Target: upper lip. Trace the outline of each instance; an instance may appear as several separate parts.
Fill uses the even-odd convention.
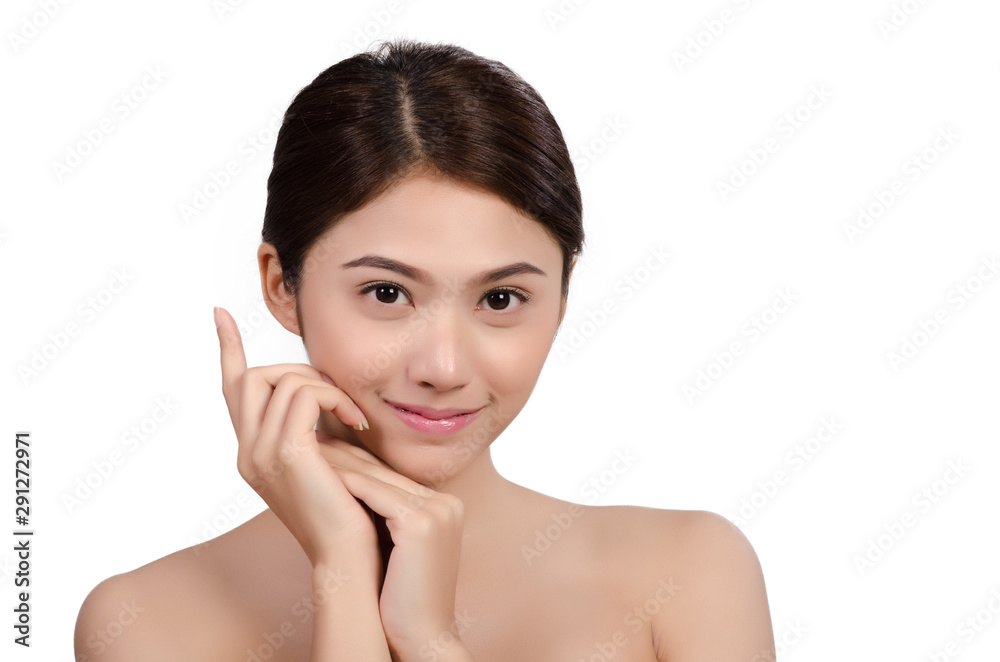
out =
[[[477,411],[483,407],[472,409],[460,409],[456,408],[442,409],[438,409],[386,400],[387,403],[395,407],[407,410],[432,420],[438,420],[451,417],[462,414],[469,414]]]

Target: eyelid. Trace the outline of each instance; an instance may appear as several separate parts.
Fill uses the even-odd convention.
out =
[[[527,304],[531,298],[531,295],[518,288],[511,286],[498,286],[484,292],[480,299],[481,302],[488,295],[495,292],[505,292],[513,295],[520,300],[520,304],[513,309],[515,310]],[[501,314],[506,314],[506,309],[500,310],[487,309]]]
[[[397,283],[389,281],[376,281],[362,285],[359,291],[360,295],[365,296],[379,287],[384,286],[392,287],[400,291],[412,304],[412,297],[407,290]],[[372,299],[378,304],[384,306],[394,306],[397,304],[388,304]]]
[[[520,301],[520,306],[515,307],[515,309],[528,303],[531,297],[528,293],[514,286],[497,286],[484,291],[479,300],[480,302],[488,295],[497,291],[509,293],[517,297]],[[384,281],[375,281],[362,285],[358,294],[366,295],[381,286],[386,286],[394,288],[400,291],[412,304],[413,298],[404,287],[395,282],[382,280]],[[398,304],[387,304],[376,300],[376,303],[386,306],[394,306]],[[497,313],[503,314],[505,310],[497,310],[487,309]]]

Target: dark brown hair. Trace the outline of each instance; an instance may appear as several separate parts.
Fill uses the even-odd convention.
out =
[[[582,201],[575,173],[562,132],[538,92],[507,67],[452,44],[429,44],[403,39],[380,43],[374,50],[354,55],[326,69],[298,93],[285,113],[277,138],[267,192],[262,241],[275,245],[287,291],[297,293],[305,255],[313,244],[345,214],[360,208],[416,169],[432,170],[453,180],[495,194],[542,225],[563,250],[562,295],[567,296],[570,262],[583,248]]]

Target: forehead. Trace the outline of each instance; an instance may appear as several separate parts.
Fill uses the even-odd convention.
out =
[[[448,271],[465,274],[512,262],[528,261],[538,265],[550,276],[559,277],[562,259],[560,247],[541,224],[527,216],[496,195],[434,175],[413,174],[360,209],[343,216],[310,250],[311,257],[329,256],[334,258],[325,267],[333,267],[364,254],[379,254],[409,263],[433,273]]]

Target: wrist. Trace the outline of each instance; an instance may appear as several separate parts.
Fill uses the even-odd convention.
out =
[[[379,587],[357,566],[318,563],[313,567],[312,580],[314,611],[314,621],[311,660],[362,660],[376,662],[391,662],[391,656],[381,622],[379,610]]]
[[[338,595],[346,596],[350,601],[370,599],[377,607],[379,596],[379,578],[378,571],[373,572],[371,567],[365,564],[357,564],[326,562],[317,562],[313,568],[312,574],[313,598],[318,603],[325,602]]]

